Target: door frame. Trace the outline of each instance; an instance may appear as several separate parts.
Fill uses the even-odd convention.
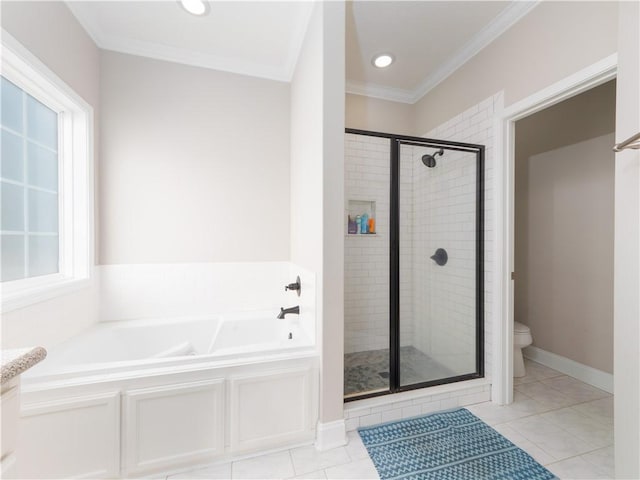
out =
[[[618,61],[617,54],[613,54],[513,104],[496,114],[494,124],[496,155],[494,207],[496,218],[494,236],[494,272],[495,286],[493,302],[496,314],[493,341],[493,356],[496,360],[493,365],[492,402],[502,405],[513,402],[513,346],[514,290],[511,275],[514,270],[514,242],[515,200],[514,193],[515,175],[515,122],[521,119],[616,78]]]

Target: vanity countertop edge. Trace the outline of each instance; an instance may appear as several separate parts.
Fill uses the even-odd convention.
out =
[[[47,352],[42,346],[13,349],[2,349],[1,374],[0,384],[4,384],[40,362],[46,357]]]

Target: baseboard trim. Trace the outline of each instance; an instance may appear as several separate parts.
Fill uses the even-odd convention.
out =
[[[534,346],[530,346],[523,349],[523,353],[524,357],[575,378],[581,381],[612,394],[614,389],[614,378],[612,374],[590,367],[567,358],[544,350]]]
[[[346,445],[347,441],[345,419],[324,423],[318,422],[317,426],[316,449],[322,451]]]

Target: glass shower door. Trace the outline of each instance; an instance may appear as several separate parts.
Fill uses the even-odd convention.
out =
[[[461,147],[449,147],[441,144],[427,145],[400,142],[398,186],[399,192],[399,296],[399,388],[478,373],[482,336],[478,329],[482,307],[479,303],[481,284],[482,243],[480,236],[482,219],[481,178],[478,174],[479,154]]]

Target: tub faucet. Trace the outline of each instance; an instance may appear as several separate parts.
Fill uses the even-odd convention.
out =
[[[286,308],[286,309],[281,307],[281,310],[277,317],[279,319],[284,319],[286,314],[298,314],[300,313],[299,306],[295,306],[295,307]]]

